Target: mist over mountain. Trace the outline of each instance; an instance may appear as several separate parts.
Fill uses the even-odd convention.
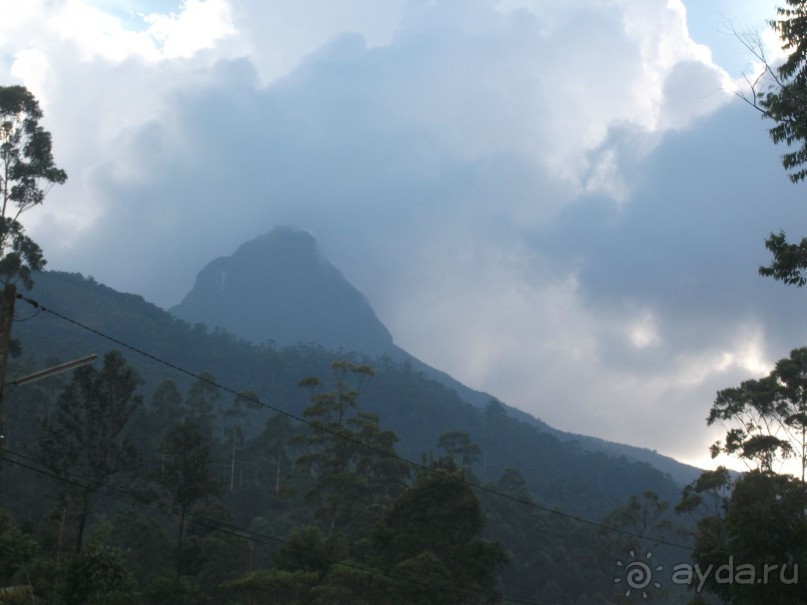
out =
[[[170,310],[174,315],[191,323],[204,323],[212,327],[218,326],[241,338],[256,343],[272,342],[281,347],[304,343],[316,343],[333,350],[355,351],[373,355],[393,353],[393,341],[389,332],[379,320],[364,296],[345,279],[339,270],[320,254],[314,238],[304,231],[283,227],[245,243],[232,256],[219,258],[206,265],[197,276],[194,287],[181,302]]]
[[[367,300],[319,250],[315,238],[307,232],[290,227],[279,227],[241,245],[232,256],[215,259],[204,267],[197,276],[194,287],[179,304],[169,310],[173,315],[190,323],[202,323],[211,328],[220,327],[233,335],[255,344],[271,343],[280,348],[302,344],[316,344],[335,352],[356,353],[369,357],[388,357],[395,362],[407,362],[415,369],[455,390],[466,402],[482,407],[493,397],[465,386],[445,373],[422,362],[394,344],[392,336],[378,318]]]
[[[359,353],[369,358],[386,357],[396,362],[406,362],[415,370],[453,390],[466,402],[481,408],[497,398],[490,394],[471,389],[445,373],[426,364],[394,344],[391,334],[378,318],[367,300],[319,250],[315,238],[307,232],[290,227],[279,227],[240,246],[232,256],[215,259],[206,265],[197,276],[193,289],[170,312],[184,321],[204,324],[211,328],[219,327],[236,336],[254,344],[272,343],[280,347],[312,343],[334,351]],[[511,416],[549,433],[562,441],[575,442],[584,449],[648,463],[674,478],[680,484],[687,484],[699,475],[699,470],[647,449],[557,430],[535,417],[515,408],[502,404]]]
[[[58,312],[38,312],[15,324],[15,337],[20,338],[25,356],[21,367],[10,368],[9,376],[23,376],[47,364],[43,359],[66,360],[88,352],[101,353],[120,346],[144,380],[143,393],[149,397],[166,377],[186,389],[193,383],[185,370],[197,373],[209,371],[218,383],[236,391],[250,391],[276,409],[300,416],[311,394],[297,385],[302,378],[318,375],[327,381],[335,358],[371,364],[376,375],[362,387],[361,408],[378,416],[400,438],[399,452],[413,461],[432,450],[441,434],[454,430],[466,431],[485,453],[478,469],[482,480],[494,480],[509,467],[520,468],[534,496],[546,504],[596,519],[623,503],[627,496],[649,489],[674,502],[680,490],[667,471],[629,455],[614,444],[602,442],[617,449],[608,453],[584,446],[531,417],[489,398],[486,406],[472,405],[462,394],[470,390],[443,374],[443,381],[428,374],[413,360],[396,361],[389,357],[375,358],[330,350],[317,345],[276,347],[252,344],[223,330],[210,330],[203,324],[190,325],[134,294],[123,294],[79,274],[48,272],[37,274],[34,298],[39,308]],[[47,400],[34,410],[23,390],[12,390],[18,400],[8,414],[7,440],[11,449],[23,447],[22,435],[37,431],[37,414],[47,414]],[[248,436],[260,431],[266,419],[265,411],[251,411],[247,432]],[[218,399],[219,412],[224,412],[229,398],[225,395]],[[21,315],[29,305],[21,303],[18,310]]]

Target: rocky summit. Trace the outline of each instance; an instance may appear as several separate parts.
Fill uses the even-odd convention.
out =
[[[306,343],[316,343],[332,350],[354,351],[374,355],[392,352],[394,344],[391,335],[375,314],[365,297],[343,277],[340,271],[319,252],[315,239],[307,232],[291,228],[279,228],[241,245],[232,256],[215,259],[201,270],[192,289],[180,303],[170,310],[174,315],[192,323],[204,323],[212,327],[218,326],[243,339],[260,344],[270,342],[280,347]]]

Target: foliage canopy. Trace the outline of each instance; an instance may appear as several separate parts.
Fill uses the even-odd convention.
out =
[[[66,173],[55,165],[52,153],[51,135],[38,124],[43,114],[35,97],[23,86],[0,87],[0,199],[2,203],[0,210],[0,279],[6,283],[20,281],[29,289],[33,284],[31,272],[44,268],[45,261],[41,248],[25,234],[24,228],[18,219],[21,213],[42,203],[47,192],[52,184],[63,184],[67,177]]]

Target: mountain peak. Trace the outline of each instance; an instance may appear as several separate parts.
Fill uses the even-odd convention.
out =
[[[268,233],[259,236],[252,240],[246,242],[239,247],[232,257],[247,258],[261,258],[273,262],[278,255],[290,255],[310,259],[320,256],[316,240],[309,232],[289,226],[278,227]]]
[[[278,347],[312,342],[334,350],[358,351],[370,354],[381,354],[393,349],[392,337],[377,317],[367,301],[319,251],[316,240],[310,233],[290,227],[281,227],[241,245],[232,256],[219,258],[208,264],[198,275],[194,286],[182,302],[170,311],[178,317],[193,323],[204,323],[211,327],[219,326],[239,337],[257,343],[273,341]]]

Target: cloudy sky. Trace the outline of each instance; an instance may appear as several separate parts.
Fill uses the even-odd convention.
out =
[[[773,59],[778,45],[764,23],[776,14],[774,0],[197,0],[0,0],[0,68],[3,83],[27,85],[42,103],[58,164],[69,172],[68,183],[51,191],[45,205],[24,216],[30,233],[44,248],[51,268],[79,272],[168,308],[183,299],[201,266],[280,224],[310,230],[326,254],[368,298],[399,345],[431,364],[562,429],[652,448],[686,461],[706,463],[708,446],[718,435],[704,424],[716,391],[762,373],[796,346],[807,344],[806,293],[757,276],[757,267],[767,261],[763,239],[781,228],[794,237],[807,233],[807,187],[789,184],[761,118],[731,93],[756,66],[732,31],[759,32]]]

